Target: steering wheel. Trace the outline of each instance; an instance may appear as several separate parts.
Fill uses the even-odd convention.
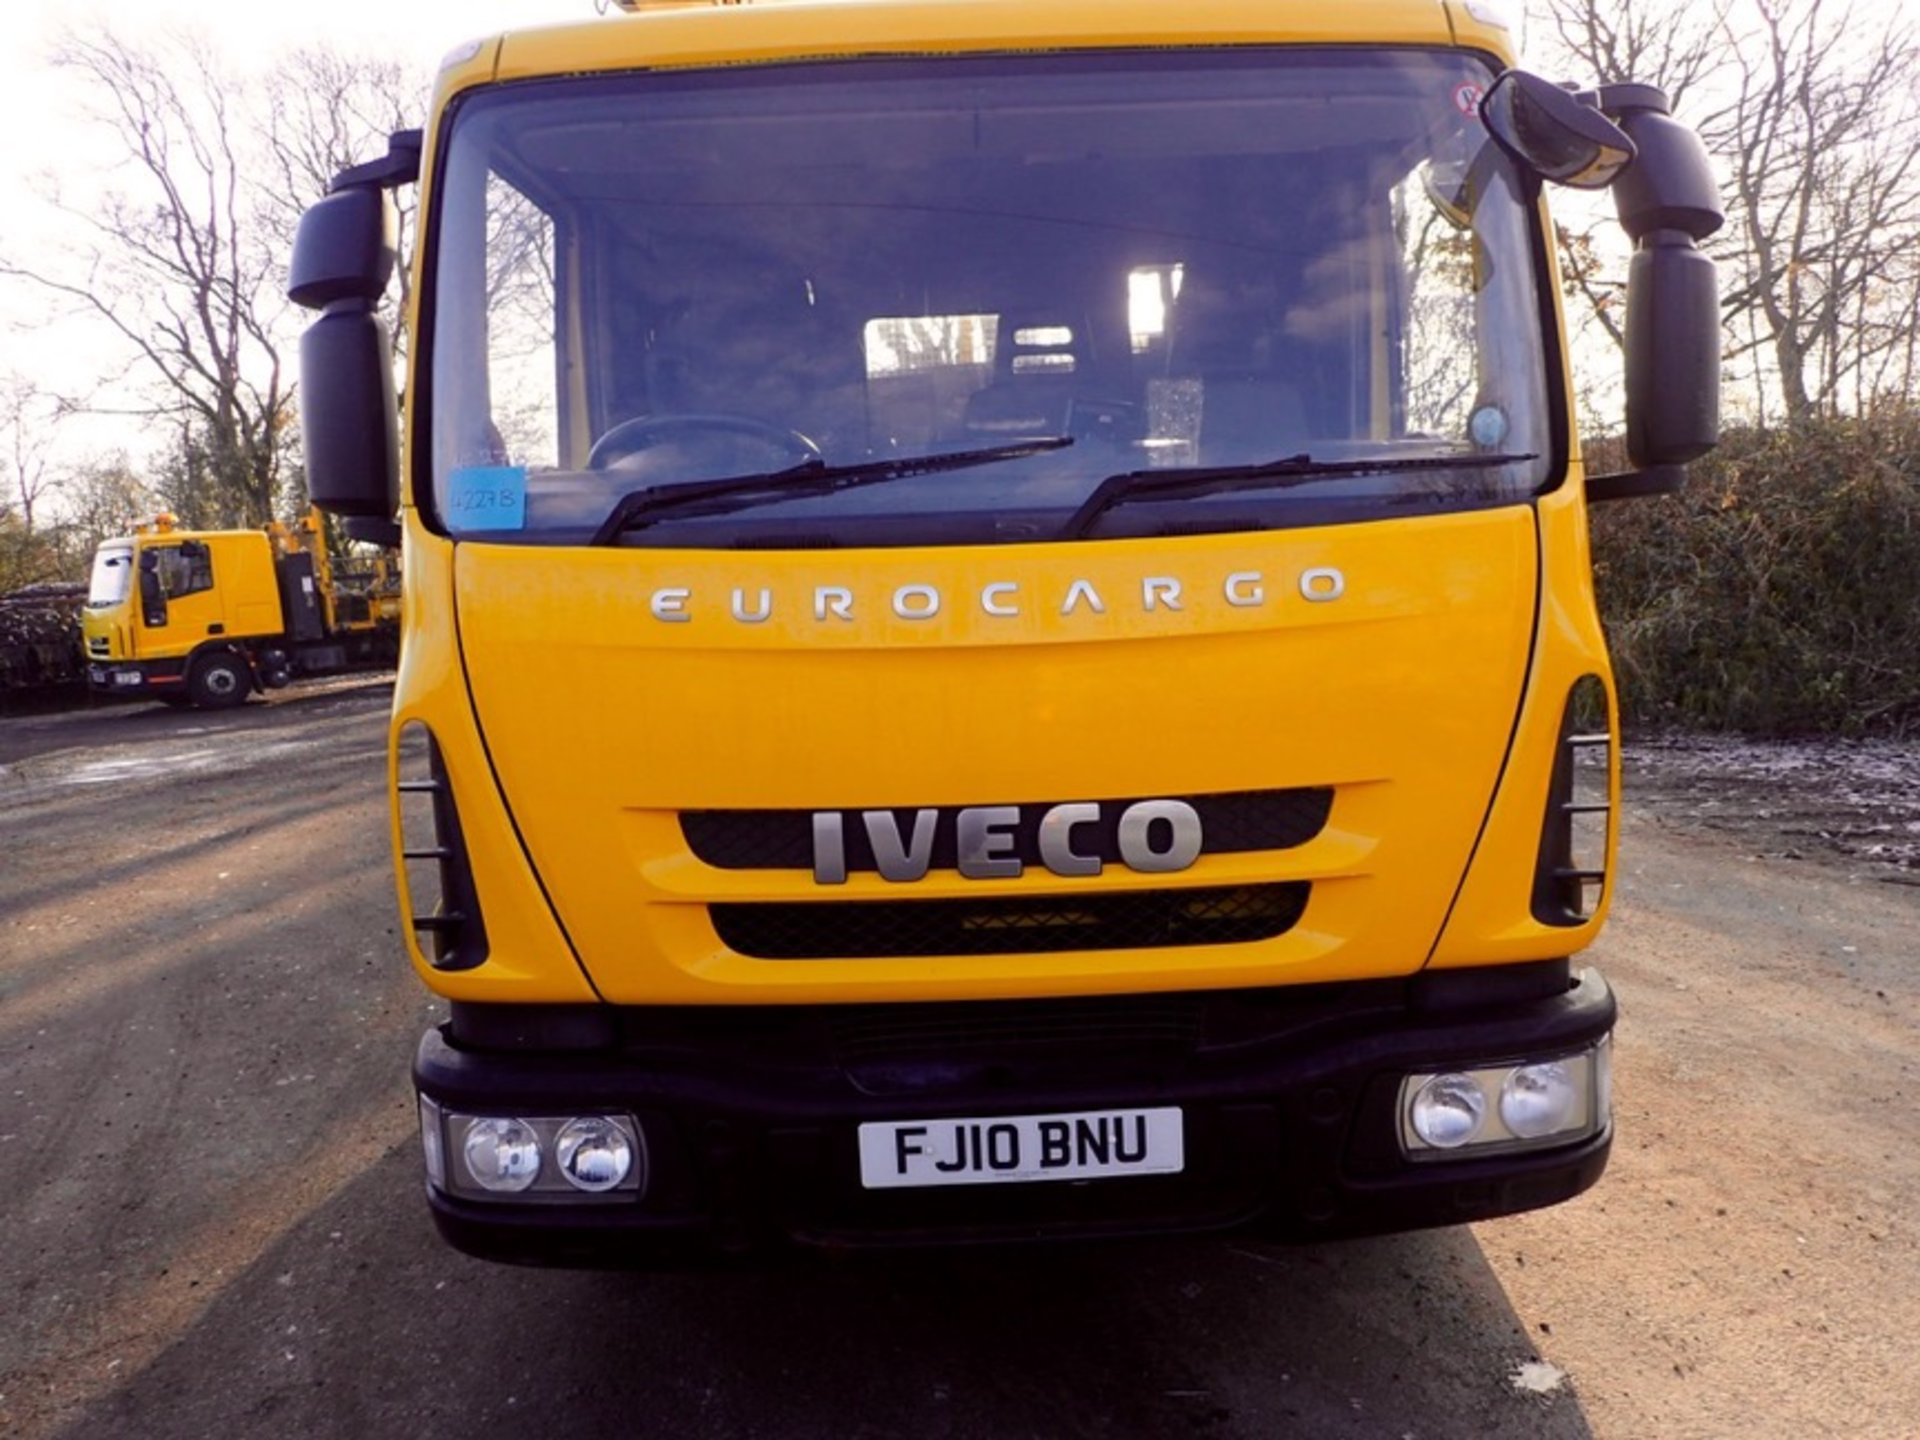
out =
[[[764,445],[793,465],[822,459],[822,450],[814,440],[796,431],[742,414],[688,413],[637,416],[617,423],[596,438],[587,457],[588,468],[605,469],[632,455],[675,441],[744,440]]]

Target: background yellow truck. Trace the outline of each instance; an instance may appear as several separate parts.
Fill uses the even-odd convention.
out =
[[[1479,2],[877,0],[664,7],[464,46],[442,69],[430,125],[340,176],[302,222],[288,288],[319,315],[302,344],[303,438],[315,502],[369,530],[403,534],[408,605],[391,732],[400,900],[416,971],[450,1006],[415,1058],[429,1204],[445,1237],[475,1254],[540,1263],[644,1263],[717,1252],[1026,1240],[1233,1227],[1307,1238],[1474,1220],[1566,1199],[1599,1177],[1611,1146],[1609,987],[1571,959],[1598,933],[1611,885],[1615,703],[1589,572],[1587,506],[1671,488],[1717,437],[1717,300],[1698,242],[1722,221],[1700,145],[1646,86],[1576,93],[1512,68],[1510,37]],[[1612,187],[1633,253],[1624,385],[1630,474],[1585,473],[1543,181]],[[378,307],[396,262],[389,189],[421,185],[404,437]]]
[[[293,527],[276,522],[262,530],[187,531],[163,515],[129,536],[103,541],[97,549],[81,624],[90,686],[99,691],[155,698],[172,704],[219,708],[240,704],[256,689],[279,688],[298,675],[340,670],[359,663],[392,663],[398,650],[400,601],[398,569],[378,555],[348,567],[336,566],[328,555],[317,511]]]

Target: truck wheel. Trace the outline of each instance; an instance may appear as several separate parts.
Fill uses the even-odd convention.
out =
[[[245,664],[236,656],[227,652],[213,652],[202,657],[194,664],[189,683],[189,692],[194,706],[206,709],[223,709],[243,704],[252,691],[252,678]]]

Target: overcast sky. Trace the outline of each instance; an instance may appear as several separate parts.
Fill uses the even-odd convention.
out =
[[[62,26],[110,23],[117,33],[136,36],[170,24],[198,29],[231,44],[237,55],[250,47],[287,47],[328,39],[343,48],[388,46],[430,73],[441,56],[459,41],[513,25],[589,18],[595,11],[595,0],[319,0],[315,3],[282,3],[278,0],[138,0],[135,4],[101,5],[82,0],[7,0],[0,74],[37,69],[47,46]]]
[[[279,53],[323,41],[343,51],[388,55],[413,67],[427,81],[443,56],[459,42],[514,25],[589,19],[596,13],[596,0],[315,0],[311,3],[253,0],[143,0],[109,7],[85,0],[8,0],[0,29],[0,181],[10,181],[60,164],[64,140],[60,120],[73,112],[64,91],[73,83],[47,60],[63,30],[83,31],[90,25],[110,27],[117,36],[139,40],[169,27],[208,36],[243,70],[256,56],[263,66]]]
[[[37,176],[59,175],[70,185],[83,183],[88,147],[100,144],[99,136],[77,122],[73,81],[47,61],[61,33],[101,24],[136,42],[171,27],[208,36],[242,69],[307,44],[325,42],[345,52],[391,55],[421,76],[422,97],[441,58],[462,41],[512,26],[593,19],[596,0],[315,0],[305,4],[278,0],[144,0],[108,7],[89,0],[7,0],[0,22],[0,247],[14,254],[45,250],[59,221],[36,196]],[[31,320],[45,309],[44,297],[10,282],[0,282],[0,377],[23,374],[51,389],[77,391],[101,376],[97,335],[65,346],[89,327],[34,325]],[[126,443],[116,425],[71,423],[61,428],[58,454],[76,455]]]

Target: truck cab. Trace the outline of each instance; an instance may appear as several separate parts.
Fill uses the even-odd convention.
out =
[[[443,70],[430,126],[339,179],[302,228],[290,293],[321,313],[303,348],[303,424],[317,503],[403,537],[410,611],[391,729],[398,887],[413,965],[452,1010],[415,1057],[430,1205],[454,1245],[510,1261],[616,1264],[690,1252],[1033,1239],[1240,1226],[1302,1238],[1451,1223],[1564,1200],[1595,1181],[1608,1156],[1611,991],[1575,958],[1605,917],[1614,832],[1613,689],[1586,554],[1590,502],[1669,486],[1712,439],[1713,285],[1695,241],[1718,220],[1698,145],[1644,86],[1582,97],[1512,69],[1510,37],[1473,4],[1032,5],[881,3],[676,6],[478,43]],[[1634,473],[1590,478],[1579,451],[1543,183],[1612,184],[1640,253],[1628,380]],[[404,431],[376,307],[395,263],[385,191],[418,180],[422,201]]]
[[[131,535],[103,541],[96,550],[81,627],[90,684],[96,691],[214,709],[238,705],[257,689],[280,688],[301,672],[341,668],[355,660],[390,656],[398,625],[398,583],[378,561],[343,586],[326,552],[317,518],[292,526],[278,522],[257,530],[185,530],[164,513]]]

